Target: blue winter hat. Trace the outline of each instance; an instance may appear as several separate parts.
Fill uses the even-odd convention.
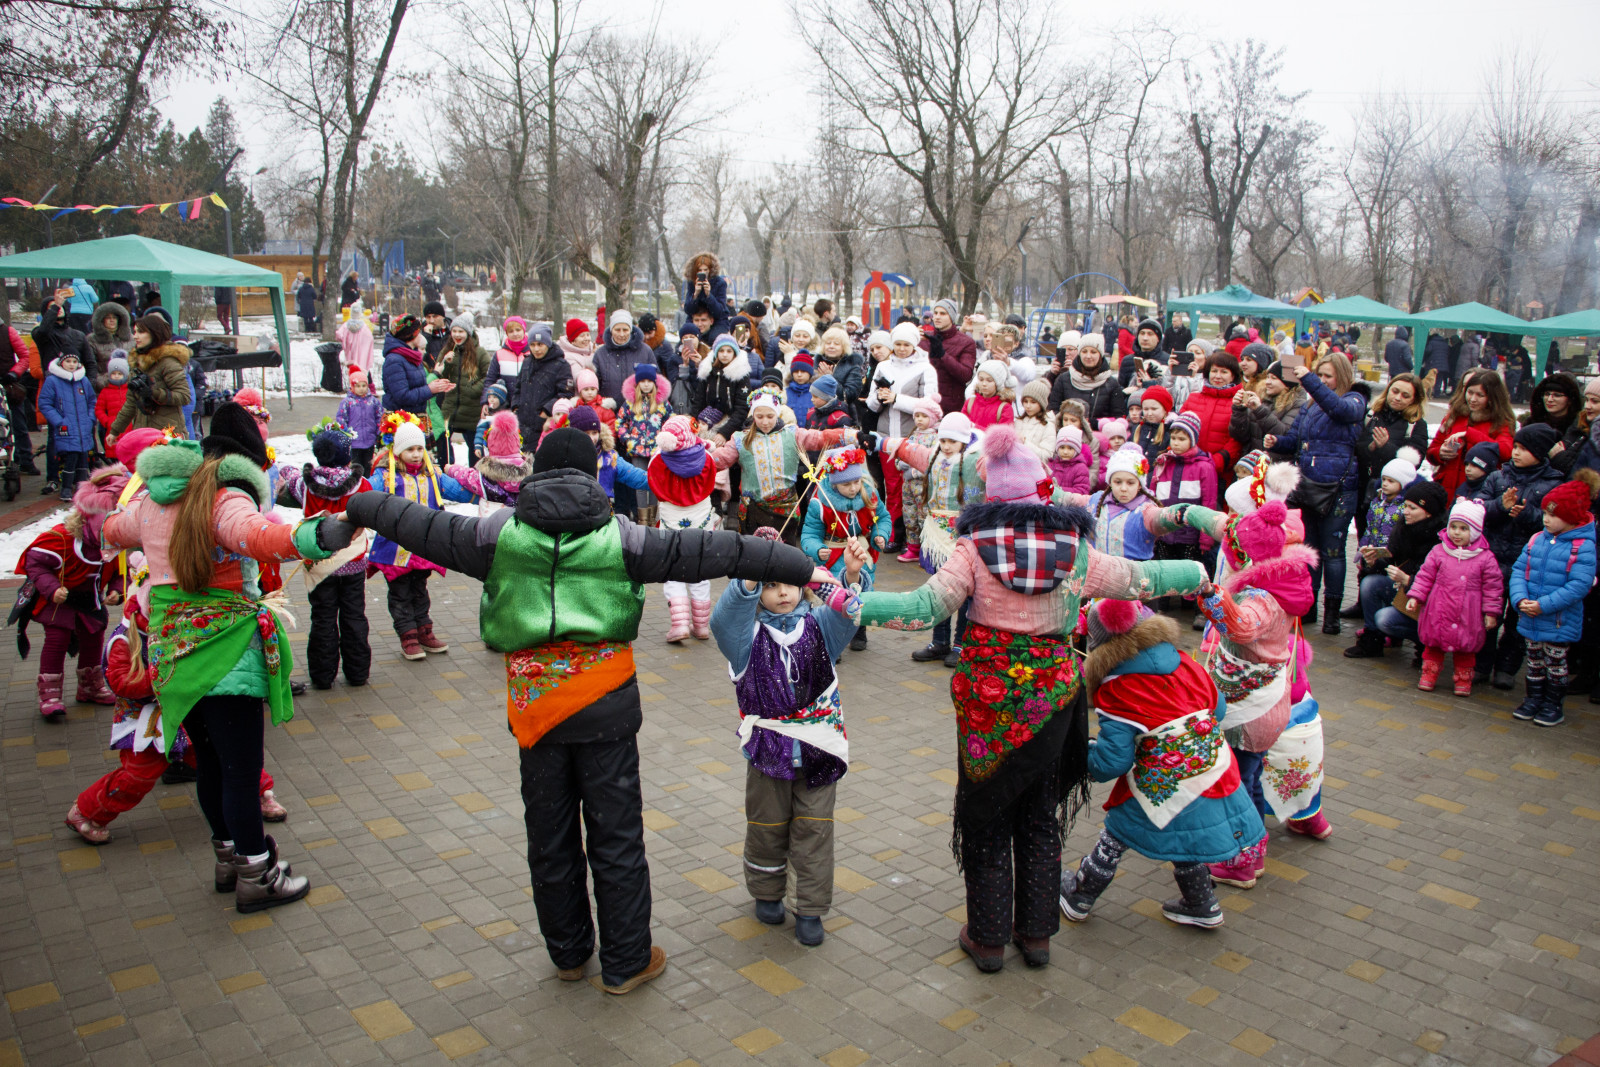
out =
[[[810,387],[811,395],[814,401],[823,404],[831,403],[837,398],[839,387],[838,380],[830,375],[824,375],[813,380]]]
[[[717,337],[712,349],[713,355],[718,350],[724,347],[732,347],[736,352],[740,350],[737,342],[730,334],[722,334]]]
[[[650,380],[648,381],[655,381],[657,377],[657,367],[653,364],[640,363],[633,366],[635,382]]]
[[[1474,445],[1467,452],[1463,464],[1468,467],[1476,467],[1488,473],[1498,470],[1501,465],[1499,446],[1495,441],[1486,441]]]
[[[825,452],[819,465],[826,473],[830,484],[837,484],[864,479],[867,474],[866,453],[860,447],[842,447]]]
[[[485,401],[490,396],[498,397],[502,408],[506,406],[508,399],[508,390],[503,381],[496,381],[487,387],[485,391]]]
[[[346,467],[351,461],[353,435],[347,429],[335,424],[323,426],[311,439],[312,453],[318,465],[325,468]]]

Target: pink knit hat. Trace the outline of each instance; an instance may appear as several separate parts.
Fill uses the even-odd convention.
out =
[[[574,376],[575,388],[580,391],[586,388],[599,388],[598,378],[594,371],[586,368],[580,368]]]
[[[1129,426],[1127,420],[1123,418],[1114,418],[1110,419],[1103,419],[1100,424],[1100,432],[1107,439],[1116,436],[1120,436],[1126,440],[1129,436]]]
[[[1013,423],[998,423],[986,431],[982,445],[983,453],[986,458],[985,485],[985,500],[1024,503],[1039,503],[1048,498],[1051,476],[1033,449],[1019,441]]]
[[[490,458],[497,461],[519,464],[523,461],[520,430],[517,416],[509,411],[499,411],[493,415],[486,436],[486,450]]]
[[[1452,522],[1459,521],[1464,523],[1472,529],[1476,535],[1482,536],[1486,515],[1486,507],[1479,501],[1462,498],[1455,501],[1451,508],[1448,521]]]
[[[697,440],[690,417],[682,415],[674,415],[667,419],[656,438],[658,451],[671,452],[690,447]]]
[[[1200,441],[1201,423],[1200,417],[1192,412],[1183,412],[1168,418],[1167,427],[1169,433],[1180,429],[1189,435],[1192,444],[1198,446]]]
[[[1071,444],[1081,449],[1084,441],[1083,431],[1075,425],[1069,425],[1061,428],[1056,437],[1055,443],[1058,448],[1063,444]]]
[[[913,412],[928,415],[932,424],[936,427],[943,416],[943,409],[939,400],[930,397],[919,400],[914,407]]]
[[[1287,534],[1284,527],[1288,511],[1281,501],[1269,500],[1254,512],[1237,520],[1232,526],[1230,534],[1223,537],[1222,542],[1232,567],[1237,570],[1282,556],[1287,543]]]

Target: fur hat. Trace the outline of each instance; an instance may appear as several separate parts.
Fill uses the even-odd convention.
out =
[[[569,427],[563,427],[552,431],[540,443],[534,458],[533,469],[534,473],[562,469],[572,469],[595,478],[598,464],[595,445],[585,432]]]
[[[979,362],[974,373],[974,381],[977,374],[984,374],[994,381],[998,390],[1003,392],[1008,389],[1015,390],[1017,382],[1008,365],[1000,360],[990,359]]]
[[[419,424],[415,422],[404,422],[395,428],[390,449],[391,453],[397,457],[406,450],[413,447],[426,447],[426,438]]]
[[[1235,480],[1223,494],[1229,509],[1239,515],[1248,515],[1270,501],[1285,503],[1299,484],[1301,475],[1297,464],[1292,462],[1272,463],[1265,453],[1258,461],[1252,472]]]
[[[1171,413],[1175,407],[1171,392],[1161,385],[1152,385],[1145,388],[1140,397],[1141,401],[1154,401],[1160,404],[1166,412]]]
[[[1041,408],[1048,411],[1049,399],[1051,387],[1050,383],[1041,378],[1037,378],[1020,387],[1019,399],[1033,398]]]
[[[486,436],[486,453],[492,459],[503,462],[522,463],[522,445],[519,424],[516,415],[508,411],[500,411],[493,414]]]
[[[1405,445],[1397,451],[1396,457],[1382,467],[1380,477],[1385,478],[1392,478],[1399,484],[1402,490],[1409,486],[1418,476],[1417,464],[1422,459],[1415,449]]]
[[[313,455],[318,465],[325,468],[348,467],[351,461],[351,444],[354,434],[337,424],[327,423],[308,432]]]
[[[1064,444],[1070,444],[1081,449],[1084,442],[1084,435],[1082,430],[1074,425],[1068,425],[1061,428],[1056,435],[1055,443],[1057,448]]]
[[[829,450],[823,454],[819,465],[826,473],[830,484],[834,485],[863,479],[867,473],[865,452],[860,447],[847,447]]]
[[[1436,517],[1446,514],[1450,501],[1448,495],[1442,484],[1431,480],[1418,479],[1403,491],[1403,501],[1419,505],[1431,516]]]
[[[1167,419],[1168,434],[1181,430],[1189,435],[1192,445],[1199,446],[1202,423],[1198,415],[1192,412],[1182,412]]]
[[[1108,457],[1105,469],[1105,477],[1108,483],[1112,476],[1119,473],[1128,473],[1134,475],[1142,484],[1146,481],[1149,471],[1148,461],[1142,448],[1130,442],[1115,451]]]
[[[579,318],[569,318],[566,322],[564,331],[566,339],[570,342],[576,342],[578,337],[587,332],[592,332],[591,327],[583,320]]]
[[[985,477],[985,500],[1012,503],[1038,503],[1048,498],[1047,488],[1051,483],[1050,474],[1032,448],[1019,440],[1013,423],[998,423],[987,430],[982,446],[987,462]]]
[[[1100,599],[1093,602],[1088,612],[1087,623],[1087,644],[1090,649],[1096,648],[1112,637],[1131,631],[1137,624],[1156,615],[1150,608],[1138,601]]]
[[[916,401],[913,410],[913,414],[926,414],[936,428],[943,417],[943,410],[940,401],[931,397],[924,397]]]
[[[953,440],[965,445],[971,445],[976,437],[969,417],[959,411],[943,415],[938,424],[937,437],[941,440]]]
[[[1449,513],[1449,522],[1461,521],[1474,531],[1475,535],[1483,536],[1486,510],[1482,502],[1465,498],[1460,498],[1455,501]]]
[[[869,352],[873,347],[880,346],[892,348],[893,341],[891,332],[880,330],[876,330],[869,335],[866,346]],[[917,343],[913,338],[913,346]]]
[[[1110,418],[1101,420],[1100,431],[1108,440],[1112,437],[1121,437],[1126,441],[1130,436],[1129,424],[1125,418]]]
[[[1544,423],[1532,423],[1518,430],[1514,438],[1514,443],[1521,446],[1542,462],[1547,460],[1551,451],[1561,438],[1561,433],[1552,426]]]
[[[221,405],[211,419],[210,432],[201,442],[203,452],[208,458],[233,454],[245,457],[259,469],[264,469],[268,462],[267,447],[254,416],[241,405],[231,401]]]
[[[597,412],[592,406],[585,404],[574,404],[567,412],[568,425],[583,432],[598,431],[600,427],[600,420]]]
[[[671,452],[690,447],[697,441],[692,422],[687,415],[673,415],[666,420],[656,439],[658,451]]]
[[[1542,507],[1543,511],[1574,527],[1580,527],[1595,521],[1590,509],[1591,495],[1589,486],[1582,481],[1572,480],[1563,483],[1548,491],[1544,497]]]
[[[889,335],[891,345],[903,341],[909,342],[914,346],[919,346],[924,334],[914,323],[902,322],[893,327]]]

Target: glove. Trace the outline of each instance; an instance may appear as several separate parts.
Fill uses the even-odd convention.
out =
[[[870,454],[878,451],[883,437],[874,431],[862,431],[858,436],[860,447]]]
[[[833,610],[845,616],[851,621],[859,624],[860,615],[862,606],[860,598],[854,590],[839,586],[835,586],[824,596],[824,604]]]
[[[927,335],[929,339],[929,356],[930,362],[934,361],[943,357],[943,340],[942,335],[939,331],[935,330]]]
[[[356,533],[361,527],[347,521],[329,517],[319,523],[315,532],[316,542],[319,548],[330,553],[336,553],[348,547],[352,542]]]

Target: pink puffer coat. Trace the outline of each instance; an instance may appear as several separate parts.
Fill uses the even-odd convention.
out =
[[[1487,540],[1480,535],[1467,549],[1458,549],[1451,543],[1446,529],[1440,533],[1441,543],[1431,550],[1408,591],[1410,597],[1422,603],[1418,623],[1419,637],[1427,648],[1451,652],[1477,652],[1484,644],[1486,633],[1483,616],[1500,616],[1503,610],[1501,573]]]

